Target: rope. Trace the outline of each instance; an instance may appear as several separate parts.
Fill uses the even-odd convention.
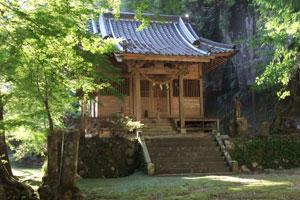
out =
[[[167,80],[163,81],[156,80],[150,77],[146,74],[144,73],[139,69],[135,67],[135,70],[142,76],[147,80],[153,84],[154,85],[160,85],[161,90],[162,89],[162,85],[166,85],[167,89],[168,88],[168,84],[172,82],[175,79],[182,73],[185,72],[185,69],[181,69],[172,76]]]

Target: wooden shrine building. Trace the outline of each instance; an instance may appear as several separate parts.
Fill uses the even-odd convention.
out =
[[[109,13],[101,16],[92,22],[92,29],[95,34],[99,34],[103,38],[118,38],[120,41],[117,47],[119,52],[114,54],[114,58],[116,65],[122,69],[123,84],[115,87],[126,96],[121,100],[117,97],[115,97],[108,91],[96,97],[102,102],[93,115],[102,118],[107,117],[113,113],[117,112],[121,112],[128,116],[132,116],[139,121],[145,122],[154,118],[157,122],[167,120],[173,121],[181,133],[185,133],[186,122],[194,122],[215,121],[205,117],[203,76],[223,63],[237,52],[234,46],[215,42],[198,36],[190,24],[183,18],[176,16],[161,16],[147,15],[150,19],[150,26],[140,31],[137,30],[141,22],[134,20],[134,14],[130,13],[121,13],[120,18],[116,20],[113,15]]]

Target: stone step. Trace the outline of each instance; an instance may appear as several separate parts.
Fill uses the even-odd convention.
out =
[[[166,124],[173,125],[173,123],[169,121],[153,122],[149,122],[151,121],[147,122],[141,122],[144,124],[149,125],[162,124]]]
[[[158,119],[152,118],[154,119],[142,119],[143,124],[144,123],[149,122],[153,123],[151,122],[155,123],[168,122],[172,122],[172,120],[166,118],[162,118]]]
[[[222,167],[226,167],[226,165],[224,161],[223,160],[217,161],[203,161],[205,160],[199,161],[182,162],[178,162],[178,160],[174,162],[165,162],[161,160],[160,162],[154,162],[155,166],[160,169],[161,168],[187,168],[189,167],[194,168],[201,167],[214,168],[217,166]]]
[[[152,152],[153,152],[153,156],[154,155],[155,155],[154,153],[159,153],[170,154],[170,155],[176,153],[176,154],[181,153],[190,153],[195,152],[199,153],[203,152],[210,153],[216,152],[220,152],[220,151],[219,147],[215,146],[160,146],[148,145],[148,150]]]
[[[152,129],[148,128],[150,129],[143,129],[142,132],[165,132],[172,131],[176,132],[177,131],[172,128],[150,128]]]
[[[211,157],[218,157],[222,156],[222,155],[221,151],[206,151],[206,150],[199,152],[200,151],[186,152],[178,151],[168,152],[156,151],[152,149],[149,151],[151,152],[150,155],[154,158],[176,158],[180,157],[184,159],[187,158],[203,158],[203,159]]]
[[[163,174],[180,174],[197,173],[228,173],[229,171],[230,170],[226,167],[222,167],[208,168],[200,168],[202,167],[193,168],[187,167],[189,168],[178,168],[160,169],[156,169],[155,173],[158,174],[162,175]]]
[[[165,174],[188,173],[198,173],[221,172],[229,172],[229,169],[226,164],[225,160],[219,147],[214,140],[214,138],[207,134],[203,134],[198,136],[184,135],[177,135],[172,136],[150,137],[145,137],[145,141],[149,152],[151,161],[155,164],[156,174]]]
[[[168,142],[158,141],[150,141],[146,140],[146,144],[155,147],[200,147],[198,146],[206,147],[210,146],[215,147],[218,145],[215,142],[211,141],[172,141]]]
[[[148,131],[143,131],[142,134],[149,134],[147,133],[153,134],[157,134],[162,133],[160,134],[164,135],[168,133],[176,134],[179,133],[173,130],[160,130],[154,131],[150,130]]]
[[[178,137],[171,137],[165,138],[167,137],[153,138],[145,138],[149,141],[160,141],[168,143],[171,142],[178,142],[189,141],[187,142],[192,141],[214,141],[212,137],[208,135],[199,137],[195,137],[194,135],[186,135],[184,136],[178,135]]]
[[[203,156],[199,155],[201,156],[183,157],[184,156],[174,157],[162,157],[156,156],[158,157],[153,157],[151,161],[154,163],[173,163],[178,162],[179,157],[180,158],[180,162],[186,163],[190,163],[191,161],[196,162],[225,162],[225,158],[220,155],[216,156]]]
[[[148,137],[157,136],[175,136],[178,134],[175,132],[169,132],[157,133],[153,132],[155,133],[148,132],[150,133],[145,133],[141,134],[146,137],[150,136]]]

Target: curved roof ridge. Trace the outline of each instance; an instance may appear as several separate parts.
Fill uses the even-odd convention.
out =
[[[144,14],[144,16],[150,16],[150,25],[141,31],[137,30],[141,23],[141,22],[134,19],[134,13],[126,13],[122,12],[119,19],[116,19],[113,13],[106,13],[99,16],[97,23],[100,34],[102,38],[110,37],[124,39],[117,45],[119,50],[124,53],[134,54],[153,55],[176,56],[185,56],[208,57],[224,53],[228,53],[232,56],[236,51],[234,46],[212,41],[198,36],[189,22],[184,21],[181,17],[172,15],[159,15],[170,21],[156,21],[156,15],[152,14]],[[93,21],[91,31],[95,32],[95,24]]]
[[[148,17],[151,21],[168,22],[178,22],[180,16],[176,15],[169,15],[159,14],[147,13],[143,13],[143,16]],[[134,12],[120,12],[120,19],[128,19],[135,20],[134,18],[135,14]],[[104,17],[115,18],[115,14],[111,12],[107,12],[103,14]]]

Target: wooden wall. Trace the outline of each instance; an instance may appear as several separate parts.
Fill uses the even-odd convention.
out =
[[[99,109],[100,113],[100,117],[106,117],[113,113],[118,112],[124,111],[126,116],[131,114],[129,113],[133,113],[132,103],[129,102],[134,100],[128,96],[121,100],[119,98],[112,96],[101,96],[100,99],[101,105]],[[200,97],[184,97],[184,112],[186,118],[196,118],[200,117]],[[147,110],[150,117],[156,116],[156,109],[154,102],[152,107],[150,97],[141,97],[141,114],[143,119],[145,110]],[[178,97],[174,97],[172,94],[172,87],[168,90],[170,90],[169,100],[170,104],[170,117],[175,118],[179,118],[179,101]],[[201,75],[201,69],[198,64],[188,66],[188,73],[184,77],[184,79],[195,79],[199,80],[199,76]],[[134,87],[132,83],[130,83],[131,87]],[[134,90],[129,90],[132,91]]]
[[[100,102],[101,104],[99,109],[100,113],[100,117],[108,117],[110,114],[118,112],[124,111],[125,115],[130,115],[129,110],[129,97],[125,97],[124,99],[121,99],[117,97],[111,96],[100,96]]]

